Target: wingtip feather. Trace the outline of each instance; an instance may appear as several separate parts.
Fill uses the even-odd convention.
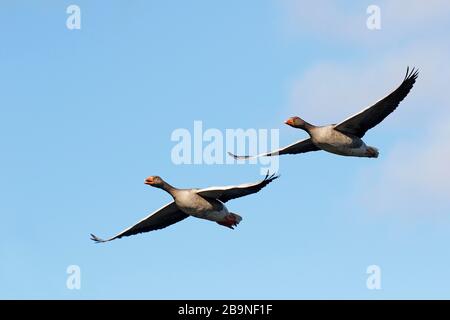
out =
[[[410,68],[411,67],[407,66],[407,70],[405,76],[404,81],[410,80],[410,79],[415,81],[417,78],[419,74],[419,72],[418,68],[414,67],[410,70]]]
[[[268,182],[268,183],[273,181],[274,180],[279,178],[280,176],[279,174],[275,173],[274,173],[269,176],[269,171],[268,171],[265,178],[264,177],[264,181]]]
[[[244,159],[248,159],[251,157],[247,155],[245,156],[239,156],[234,154],[230,152],[227,152],[229,156],[233,157],[235,159],[240,160]]]
[[[101,243],[106,242],[108,241],[100,238],[99,238],[93,234],[90,234],[91,238],[90,239],[94,241],[96,243]]]

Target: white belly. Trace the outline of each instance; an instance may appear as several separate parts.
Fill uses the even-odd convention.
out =
[[[335,154],[347,156],[366,157],[367,157],[368,153],[367,145],[363,144],[357,148],[353,148],[346,145],[321,144],[319,144],[319,147],[324,150]]]
[[[199,217],[201,218],[217,222],[220,222],[224,220],[226,216],[227,216],[230,214],[227,208],[224,206],[222,210],[218,211],[210,211],[206,212],[203,216]]]

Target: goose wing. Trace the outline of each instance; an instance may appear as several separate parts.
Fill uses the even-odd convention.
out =
[[[344,133],[352,134],[358,137],[362,138],[368,130],[376,126],[398,107],[399,103],[406,97],[412,88],[418,76],[418,70],[414,69],[414,68],[410,71],[408,66],[405,78],[398,88],[382,99],[377,102],[373,105],[350,117],[335,126],[334,129],[335,129]]]
[[[314,144],[309,137],[308,139],[301,140],[282,148],[275,150],[271,152],[261,154],[253,156],[246,155],[244,156],[239,156],[232,153],[228,151],[228,154],[236,159],[247,159],[268,156],[274,156],[288,154],[295,154],[304,153],[312,151],[317,151],[321,149],[317,148]]]
[[[279,177],[275,174],[269,175],[269,172],[262,181],[254,183],[250,183],[232,186],[228,186],[212,187],[197,190],[197,194],[203,197],[217,199],[223,202],[226,202],[233,199],[256,193],[259,191],[271,182]]]
[[[190,216],[183,212],[176,206],[175,202],[172,201],[168,204],[157,210],[140,221],[134,225],[124,230],[118,234],[108,239],[101,239],[91,233],[91,240],[98,242],[107,242],[116,239],[137,234],[156,230],[161,229],[176,223]]]

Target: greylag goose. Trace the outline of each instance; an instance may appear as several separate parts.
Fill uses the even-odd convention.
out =
[[[373,105],[350,117],[338,124],[333,124],[325,126],[316,126],[309,123],[298,117],[292,117],[285,121],[286,124],[292,127],[301,129],[307,132],[310,137],[296,142],[283,148],[274,151],[253,156],[240,156],[228,153],[236,159],[245,159],[263,156],[273,156],[287,154],[295,154],[304,153],[312,151],[324,150],[338,155],[360,157],[377,158],[379,154],[377,148],[366,145],[362,138],[368,130],[376,126],[398,107],[400,102],[405,98],[412,88],[418,76],[418,70],[413,69],[410,71],[408,67],[403,81],[400,86],[384,98],[380,100]]]
[[[154,212],[137,223],[109,239],[103,240],[92,234],[91,239],[96,242],[105,242],[124,237],[160,229],[167,227],[180,221],[190,216],[213,221],[228,228],[234,229],[242,219],[238,214],[229,212],[224,203],[233,199],[256,193],[278,177],[279,176],[267,174],[263,180],[255,183],[251,183],[232,186],[212,187],[201,189],[179,189],[172,186],[158,176],[150,176],[145,180],[145,184],[154,187],[162,189],[170,194],[174,200]]]

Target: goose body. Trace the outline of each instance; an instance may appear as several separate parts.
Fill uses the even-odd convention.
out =
[[[228,228],[232,229],[240,223],[242,217],[229,211],[224,203],[230,200],[258,192],[268,184],[279,177],[277,175],[267,175],[263,180],[255,183],[199,189],[179,189],[172,186],[157,176],[151,176],[145,180],[145,184],[162,189],[171,195],[173,200],[135,224],[116,235],[110,238],[105,240],[91,234],[91,239],[97,242],[105,242],[120,238],[137,234],[161,229],[183,220],[190,216],[202,219],[213,221]]]
[[[388,95],[371,106],[350,117],[339,123],[325,126],[316,126],[309,123],[298,117],[292,117],[285,121],[286,124],[292,127],[304,130],[308,133],[309,138],[298,141],[283,148],[266,153],[253,156],[243,156],[235,155],[229,152],[230,155],[237,159],[245,159],[263,156],[274,156],[288,154],[297,154],[321,150],[344,156],[376,158],[379,154],[378,149],[367,145],[362,139],[366,132],[380,123],[397,108],[399,104],[408,94],[412,88],[418,76],[418,71],[413,68],[410,72],[408,66],[404,80],[397,88]]]
[[[205,198],[197,194],[196,189],[185,189],[183,190],[177,190],[174,195],[174,199],[175,203],[180,210],[189,215],[199,218],[217,222],[221,222],[225,221],[230,214],[227,208],[223,203],[216,199],[212,199]]]
[[[310,130],[311,142],[318,148],[325,151],[339,155],[345,156],[364,157],[377,157],[378,155],[376,148],[367,146],[361,138],[349,134],[345,134],[334,129],[334,125],[328,125],[330,126],[315,127]]]

